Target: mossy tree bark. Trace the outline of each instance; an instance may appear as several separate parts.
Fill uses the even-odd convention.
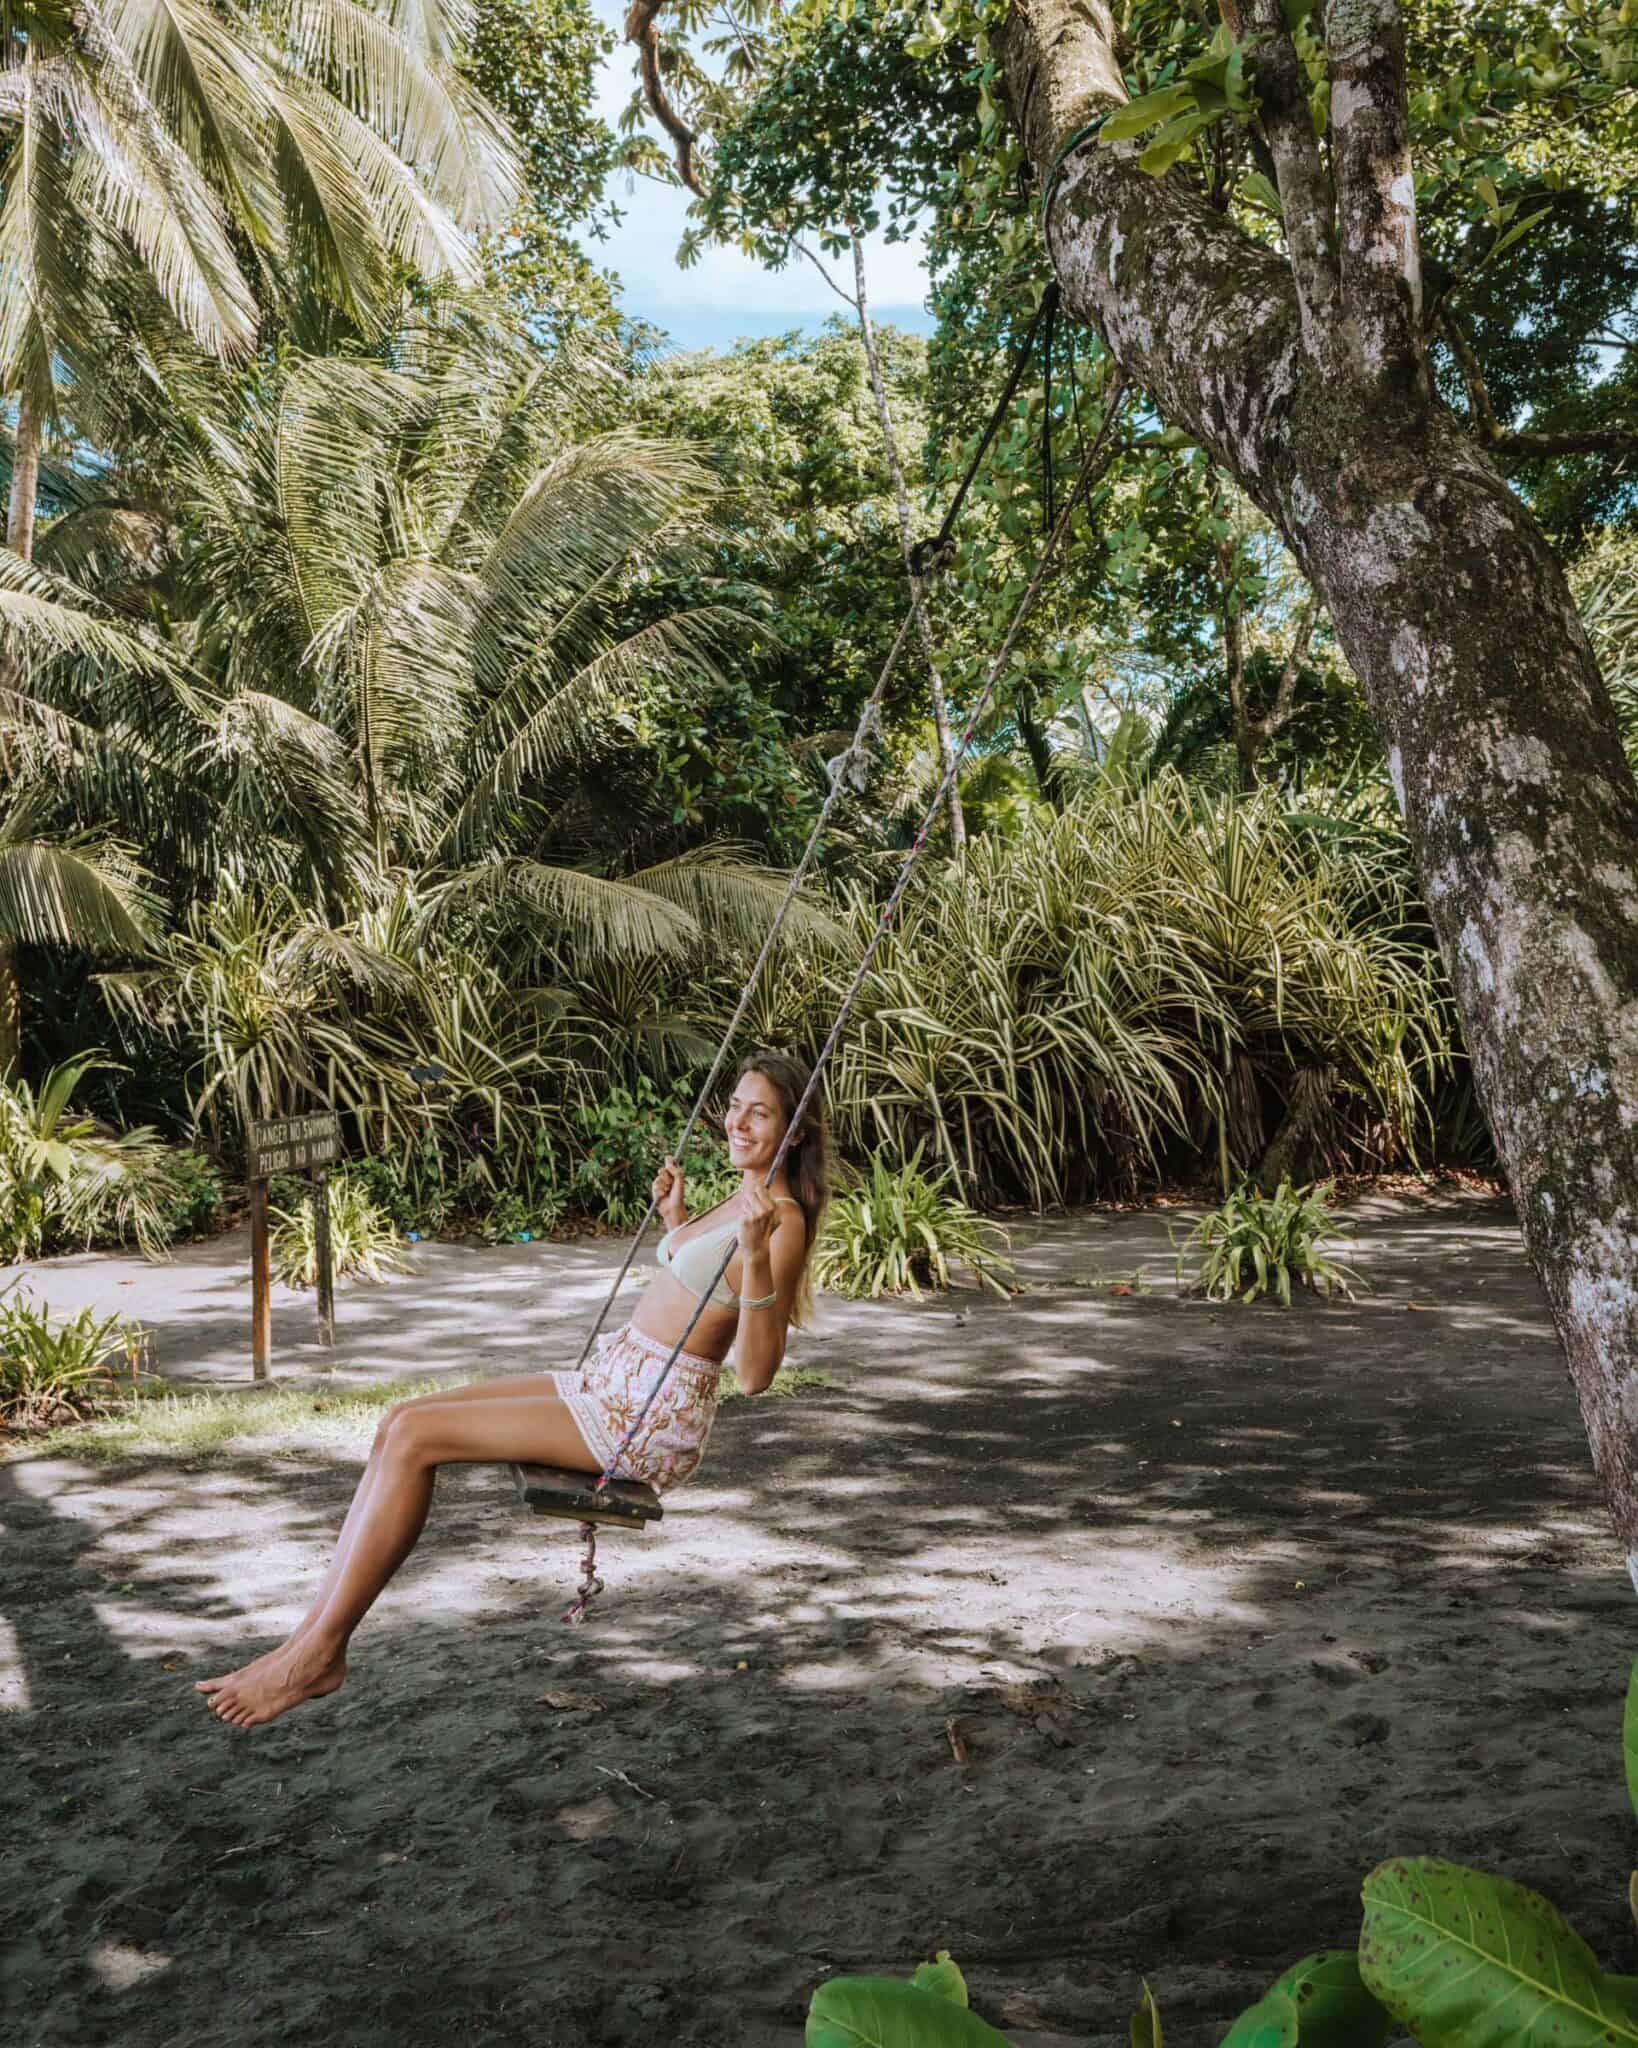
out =
[[[1427,358],[1409,147],[1402,29],[1396,0],[1327,0],[1324,23],[1332,77],[1328,163],[1315,142],[1279,0],[1241,0],[1235,20],[1270,37],[1257,66],[1263,132],[1276,167],[1289,238],[1284,257],[1253,242],[1173,174],[1156,179],[1136,168],[1137,146],[1073,139],[1124,96],[1113,20],[1102,0],[1018,0],[997,41],[1007,96],[1026,149],[1043,179],[1065,151],[1046,231],[1067,312],[1098,327],[1118,364],[1231,474],[1278,527],[1331,617],[1381,733],[1428,908],[1460,1007],[1476,1081],[1564,1347],[1593,1453],[1636,1587],[1638,1580],[1638,799],[1606,690],[1556,557],[1526,507],[1433,393]]]

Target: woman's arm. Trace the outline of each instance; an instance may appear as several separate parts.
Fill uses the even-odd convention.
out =
[[[738,1291],[742,1299],[733,1350],[737,1383],[744,1394],[755,1395],[767,1391],[782,1363],[789,1324],[804,1263],[806,1223],[801,1211],[782,1205],[756,1190],[762,1201],[750,1205],[742,1216],[739,1231],[741,1268]],[[775,1298],[764,1306],[750,1306],[770,1294]]]

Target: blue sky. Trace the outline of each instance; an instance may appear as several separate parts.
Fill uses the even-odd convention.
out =
[[[832,314],[847,311],[811,265],[800,260],[781,271],[769,271],[732,249],[713,248],[690,270],[679,269],[674,257],[686,225],[688,195],[678,188],[619,174],[611,192],[626,216],[605,242],[583,241],[593,261],[619,274],[623,309],[666,330],[678,347],[731,347],[736,339],[818,327]],[[867,246],[867,277],[872,309],[879,318],[916,332],[930,331],[925,305],[926,277],[919,243],[887,244],[876,237]],[[598,111],[613,125],[628,101],[635,78],[635,52],[621,40],[599,78]],[[616,0],[594,0],[597,15],[621,36],[626,8]]]

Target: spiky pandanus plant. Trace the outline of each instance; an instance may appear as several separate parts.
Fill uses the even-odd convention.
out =
[[[1273,797],[1213,797],[1167,771],[1135,789],[1111,782],[1054,814],[1039,808],[1008,836],[971,841],[963,862],[929,869],[880,950],[832,1069],[830,1098],[844,1139],[902,1160],[919,1144],[954,1170],[967,1199],[1063,1202],[1112,1188],[1170,1155],[1222,1152],[1234,1168],[1254,1165],[1267,1136],[1261,1119],[1308,1067],[1325,1065],[1340,1104],[1356,1103],[1407,1142],[1424,1102],[1418,1084],[1448,1048],[1447,998],[1432,949],[1417,935],[1407,876],[1362,833],[1303,831]],[[832,1003],[846,969],[820,958],[770,987],[752,1029],[803,1042]],[[854,929],[861,944],[875,925],[876,905],[861,895]]]

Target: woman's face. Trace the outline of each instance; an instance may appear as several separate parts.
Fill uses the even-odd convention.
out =
[[[786,1128],[786,1115],[780,1093],[765,1075],[754,1071],[744,1075],[737,1081],[727,1109],[724,1126],[731,1164],[740,1169],[765,1171],[772,1161]]]

